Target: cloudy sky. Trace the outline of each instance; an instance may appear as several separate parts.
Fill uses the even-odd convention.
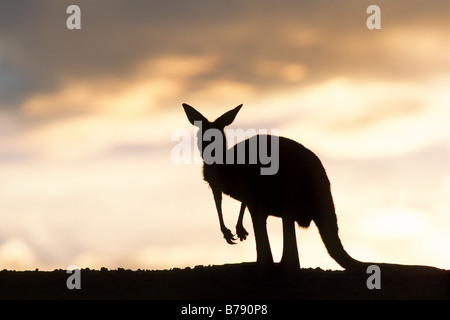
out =
[[[176,165],[170,155],[180,128],[195,134],[180,105],[186,101],[212,120],[237,105],[244,104],[232,128],[273,129],[304,144],[321,158],[330,178],[340,227],[340,236],[348,252],[359,260],[421,264],[450,269],[450,132],[450,5],[449,1],[375,1],[381,9],[381,30],[369,30],[366,26],[368,1],[205,1],[116,1],[0,1],[0,269],[60,269],[68,266],[149,269],[255,261],[254,237],[231,247],[222,238],[212,195],[202,178],[200,163]],[[316,228],[297,229],[301,266],[340,269],[327,254]],[[281,257],[282,239],[280,219],[269,218],[269,235],[275,260]],[[225,197],[224,212],[226,225],[234,231],[240,203]],[[66,8],[73,3],[81,8],[81,30],[68,30]],[[243,223],[249,231],[253,230],[247,213]]]

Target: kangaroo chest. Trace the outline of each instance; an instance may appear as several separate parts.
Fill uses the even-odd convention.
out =
[[[264,188],[260,180],[260,176],[256,174],[252,174],[254,170],[256,172],[260,169],[257,167],[238,165],[214,164],[212,165],[204,165],[203,172],[204,179],[210,186],[213,189],[219,190],[225,194],[239,201],[246,202],[251,201],[252,198],[261,193],[261,189],[272,189],[267,186]]]
[[[214,165],[204,165],[203,172],[204,180],[209,184],[212,189],[217,189],[230,196],[234,198],[242,201],[244,196],[242,188],[244,187],[242,183],[242,177],[240,177],[230,170],[230,166],[212,164]]]

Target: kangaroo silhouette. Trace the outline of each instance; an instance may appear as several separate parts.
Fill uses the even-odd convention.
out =
[[[233,245],[238,238],[224,225],[221,202],[223,193],[241,202],[241,206],[235,232],[241,241],[246,239],[248,233],[243,226],[242,221],[246,207],[250,212],[256,244],[257,264],[272,265],[273,261],[267,232],[266,221],[269,215],[282,218],[283,238],[283,251],[280,264],[289,268],[296,269],[300,268],[295,232],[295,223],[304,228],[309,227],[312,220],[316,224],[322,239],[330,256],[345,269],[360,267],[364,264],[354,259],[345,251],[338,235],[338,225],[328,177],[322,163],[316,155],[302,145],[288,138],[278,137],[278,171],[274,174],[262,175],[260,170],[266,165],[259,161],[250,161],[251,157],[263,147],[270,152],[277,151],[271,144],[273,135],[256,135],[236,144],[228,150],[224,128],[233,122],[242,105],[238,106],[211,122],[191,106],[183,104],[188,121],[199,128],[197,134],[198,144],[203,160],[203,177],[212,190],[219,218],[220,228],[226,241]],[[209,137],[205,139],[205,133],[213,128],[221,135],[215,135],[215,139],[222,139],[223,154],[213,154],[215,159],[220,161],[206,161],[206,151],[211,150],[211,143],[217,142]],[[237,160],[237,153],[245,150],[245,162],[225,161],[231,159]],[[255,141],[257,148],[253,148]]]

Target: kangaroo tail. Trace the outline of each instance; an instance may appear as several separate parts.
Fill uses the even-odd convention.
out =
[[[330,215],[330,211],[319,219],[313,219],[318,229],[322,239],[329,254],[339,265],[345,269],[358,269],[364,267],[366,263],[361,262],[351,257],[345,250],[342,244],[338,235],[338,230],[337,219],[333,209]]]

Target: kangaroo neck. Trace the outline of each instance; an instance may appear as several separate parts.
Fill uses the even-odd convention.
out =
[[[212,143],[203,148],[203,149],[201,154],[203,161],[204,166],[211,166],[225,164],[227,159],[226,155],[227,153],[227,149],[226,145],[219,145],[217,146]]]
[[[215,164],[217,163],[207,164],[205,161],[203,164],[203,177],[206,182],[213,188],[219,187],[221,179],[221,172],[220,168],[222,168],[223,164]]]

